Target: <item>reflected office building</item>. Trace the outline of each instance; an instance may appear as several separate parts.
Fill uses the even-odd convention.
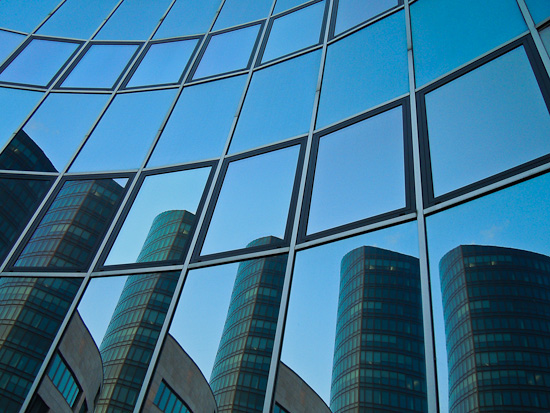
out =
[[[353,250],[344,256],[341,263],[340,293],[339,298],[331,393],[331,410],[336,413],[369,411],[378,412],[427,412],[426,388],[419,263],[417,258],[375,247],[363,246]]]
[[[495,246],[461,245],[447,253],[440,261],[440,267],[449,369],[449,409],[451,413],[472,412],[547,412],[550,405],[550,257],[532,252]]]

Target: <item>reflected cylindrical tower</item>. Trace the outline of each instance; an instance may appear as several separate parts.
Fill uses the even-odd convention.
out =
[[[419,262],[417,258],[380,248],[363,246],[353,250],[344,256],[341,262],[341,275],[331,393],[331,410],[338,413],[363,411],[380,412],[427,412],[426,385]]]
[[[550,257],[527,251],[493,246],[463,245],[448,252],[440,261],[440,268],[449,370],[449,409],[450,413],[469,412],[548,412],[550,408]]]

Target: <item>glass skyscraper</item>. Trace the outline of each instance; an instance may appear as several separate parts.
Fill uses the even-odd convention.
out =
[[[94,410],[111,412],[234,411],[360,411],[364,397],[380,410],[441,412],[549,409],[550,380],[543,361],[548,322],[544,256],[550,256],[550,3],[546,0],[55,0],[28,1],[1,0],[0,15],[0,410],[10,412]],[[103,375],[67,350],[81,345],[109,361]],[[466,257],[449,262],[458,252],[469,257],[510,256],[508,264],[465,267]],[[410,309],[393,327],[393,313],[384,310],[400,306]],[[342,298],[341,278],[353,279],[349,298]],[[374,274],[364,265],[375,254]],[[515,293],[497,305],[507,288]],[[413,360],[410,371],[395,371]],[[487,314],[486,302],[499,308]]]

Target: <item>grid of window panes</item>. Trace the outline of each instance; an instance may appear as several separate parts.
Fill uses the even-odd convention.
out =
[[[162,412],[169,413],[192,413],[187,407],[181,399],[168,387],[165,382],[161,382],[154,403]]]
[[[64,397],[70,407],[73,407],[75,401],[81,390],[75,378],[60,355],[56,353],[53,359],[53,362],[48,372],[48,376],[52,381],[55,386]]]
[[[0,327],[0,403],[9,413],[29,408],[38,398],[48,404],[43,376],[59,350],[73,341],[70,321],[79,314],[97,351],[94,378],[77,366],[67,366],[84,389],[111,389],[99,398],[86,393],[87,409],[119,400],[123,411],[143,411],[161,380],[194,412],[206,409],[176,384],[185,380],[158,360],[189,357],[204,381],[203,402],[246,411],[300,410],[298,399],[321,404],[330,412],[331,396],[344,388],[357,389],[332,406],[333,413],[345,411],[368,397],[371,402],[399,412],[415,397],[414,409],[457,413],[471,408],[546,411],[550,409],[548,372],[529,370],[527,360],[549,359],[546,312],[523,316],[525,334],[517,337],[496,294],[475,301],[467,283],[451,282],[445,272],[471,274],[465,269],[441,264],[451,252],[470,244],[550,256],[550,139],[550,3],[546,0],[194,0],[43,0],[39,2],[0,1]],[[342,317],[384,316],[367,291],[377,291],[386,306],[402,291],[388,277],[404,271],[383,270],[387,283],[367,288],[357,281],[345,303],[339,304],[340,284],[347,276],[344,257],[372,247],[419,261],[414,338],[363,329],[359,318],[345,326],[347,338],[342,338]],[[408,344],[407,351],[422,350],[424,378],[386,368],[371,354],[367,349],[387,340]],[[522,273],[496,261],[492,268],[474,274],[506,284],[514,309],[533,299],[544,309],[549,298],[521,285]],[[508,339],[530,343],[515,366],[472,373],[476,361],[501,362],[483,358]],[[275,262],[280,281],[239,284],[242,266]],[[158,292],[153,285],[130,299],[125,284],[152,278],[170,283]],[[512,396],[504,381],[522,380],[537,388],[526,398]],[[480,328],[466,336],[456,333],[475,312]],[[182,354],[162,354],[168,334],[178,342]],[[106,337],[114,349],[108,358],[98,350]],[[232,296],[240,294],[249,305],[236,309]],[[295,376],[281,377],[279,363],[284,363]],[[491,381],[499,388],[493,394],[482,389]],[[366,271],[365,260],[353,267],[356,274]],[[122,383],[115,398],[109,380]],[[333,363],[336,342],[342,363]],[[528,326],[542,326],[536,334]]]

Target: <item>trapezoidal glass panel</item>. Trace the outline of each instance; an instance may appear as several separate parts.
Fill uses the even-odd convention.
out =
[[[274,0],[226,0],[217,18],[213,29],[218,30],[242,24],[261,19],[267,18],[272,4]]]
[[[188,35],[201,34],[207,32],[214,19],[216,12],[221,3],[221,0],[202,0],[199,2],[192,0],[176,0],[176,1],[163,21],[161,25],[155,34],[154,39],[184,36]]]
[[[338,0],[337,5],[336,20],[334,34],[337,35],[390,9],[399,5],[399,0]]]

